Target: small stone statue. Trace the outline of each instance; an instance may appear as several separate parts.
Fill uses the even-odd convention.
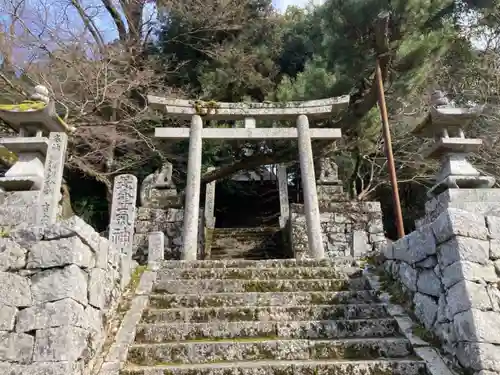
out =
[[[319,160],[320,165],[319,172],[319,181],[322,183],[338,183],[338,167],[336,163],[332,159],[328,157],[324,157]]]
[[[37,85],[34,89],[34,93],[30,96],[30,99],[36,101],[41,101],[47,104],[48,104],[50,100],[49,95],[49,91],[45,86],[41,85]]]
[[[166,162],[163,166],[158,174],[155,182],[153,186],[154,188],[161,189],[175,189],[176,187],[172,179],[173,167],[171,163],[170,162]]]
[[[172,174],[173,168],[171,163],[166,162],[159,171],[157,171],[147,176],[141,184],[140,195],[140,199],[142,207],[150,207],[163,208],[172,206],[178,200],[176,187],[172,179]]]
[[[431,95],[431,99],[430,101],[432,106],[437,107],[447,107],[451,106],[450,100],[449,100],[444,91],[439,90],[435,90]]]

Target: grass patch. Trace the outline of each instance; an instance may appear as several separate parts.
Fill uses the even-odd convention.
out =
[[[412,333],[416,336],[429,343],[433,346],[437,348],[441,348],[441,343],[438,337],[421,325],[416,323],[415,322],[412,328]]]

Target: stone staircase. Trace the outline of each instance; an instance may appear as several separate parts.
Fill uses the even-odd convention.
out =
[[[210,259],[214,260],[233,259],[247,259],[252,260],[267,259],[286,258],[285,246],[283,246],[282,234],[279,227],[256,227],[254,228],[218,228],[214,229],[211,246]]]
[[[158,272],[149,303],[136,329],[135,342],[130,346],[126,366],[120,371],[120,375],[258,375],[391,375],[421,375],[428,374],[425,362],[415,355],[411,344],[399,331],[397,322],[387,313],[386,306],[378,300],[376,292],[369,289],[366,281],[350,259],[337,259],[333,261],[289,260],[239,260],[184,262],[175,261],[165,262]]]

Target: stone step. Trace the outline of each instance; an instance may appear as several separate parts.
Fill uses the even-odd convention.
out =
[[[277,248],[253,249],[249,250],[241,249],[236,250],[232,249],[222,248],[211,248],[210,257],[211,260],[239,259],[252,260],[258,260],[273,259],[280,256],[285,256]]]
[[[215,228],[213,233],[219,235],[224,235],[245,234],[267,234],[267,235],[276,233],[280,231],[280,227],[251,227],[249,228]]]
[[[355,264],[355,260],[350,257],[339,257],[334,259],[324,259],[320,260],[312,259],[305,259],[301,260],[291,259],[250,260],[240,259],[216,260],[203,260],[193,261],[171,260],[165,261],[161,263],[163,268],[246,268],[274,268],[297,267],[328,267],[335,266],[339,267],[346,266],[351,266]]]
[[[163,270],[158,272],[159,280],[196,279],[236,279],[259,280],[292,279],[338,279],[345,278],[345,276],[360,271],[358,267],[343,268],[343,269],[331,267],[298,267],[296,268],[218,268],[211,269],[207,268],[199,269],[173,269]]]
[[[392,317],[385,319],[311,321],[277,322],[270,321],[266,322],[224,322],[165,324],[138,324],[135,339],[136,343],[161,343],[194,340],[213,340],[246,338],[293,339],[335,339],[361,337],[371,338],[376,337],[388,337],[400,335],[397,323]]]
[[[154,285],[153,292],[158,292],[172,294],[208,293],[251,292],[283,292],[306,291],[331,291],[354,290],[363,290],[367,288],[367,281],[363,278],[355,278],[353,279],[318,279],[298,280],[292,279],[270,280],[230,280],[226,279],[196,280],[161,280]]]
[[[350,361],[326,360],[290,361],[257,361],[177,365],[160,365],[149,367],[136,366],[130,365],[121,371],[119,375],[234,375],[357,375],[428,375],[424,362],[416,359],[378,359],[376,360]]]
[[[333,305],[293,306],[283,306],[265,307],[261,306],[241,307],[170,309],[153,309],[149,308],[144,311],[142,318],[142,323],[150,323],[195,322],[236,321],[293,321],[316,320],[361,319],[387,318],[388,315],[384,304],[344,304]]]
[[[151,294],[149,306],[153,308],[169,309],[170,308],[189,308],[198,307],[202,308],[256,306],[286,306],[309,305],[358,304],[380,302],[377,296],[379,293],[369,290],[361,291],[316,292],[302,292],[236,293],[194,294],[173,295]]]
[[[158,344],[134,344],[129,348],[128,359],[130,364],[152,366],[158,364],[173,363],[207,363],[249,360],[304,360],[311,359],[315,360],[340,359],[364,360],[384,358],[402,358],[412,355],[413,351],[408,340],[403,338],[365,338],[361,339],[327,340],[267,340],[253,341],[243,340],[204,342],[193,342]]]

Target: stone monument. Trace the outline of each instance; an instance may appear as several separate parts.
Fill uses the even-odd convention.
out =
[[[440,167],[434,179],[434,184],[428,191],[429,200],[425,203],[425,217],[416,221],[416,226],[420,227],[433,221],[444,211],[449,208],[457,208],[485,215],[500,215],[500,189],[490,189],[495,181],[493,177],[486,176],[476,169],[467,159],[469,153],[477,151],[482,144],[482,140],[466,138],[464,132],[473,120],[477,119],[482,112],[484,106],[479,105],[472,107],[455,107],[446,97],[442,91],[435,91],[431,97],[431,106],[429,112],[423,121],[414,129],[413,133],[424,138],[433,138],[434,142],[423,151],[423,156],[432,159],[437,159],[441,161]]]
[[[13,157],[9,158],[13,163],[0,180],[1,199],[0,214],[0,228],[11,228],[21,224],[33,225],[37,220],[46,223],[53,222],[57,216],[58,207],[53,207],[53,203],[59,205],[61,195],[60,188],[60,176],[63,170],[66,147],[66,134],[73,131],[56,112],[54,101],[50,99],[48,90],[43,86],[36,86],[30,99],[18,104],[0,104],[0,118],[18,134],[0,139],[0,146],[7,150]]]
[[[169,162],[166,162],[161,169],[147,176],[141,184],[140,195],[140,202],[142,207],[151,208],[161,208],[178,207],[181,203],[178,196],[175,184],[172,180],[173,165]]]
[[[25,101],[19,104],[0,105],[0,118],[18,133],[18,137],[0,138],[0,145],[17,155],[17,160],[0,180],[0,188],[6,191],[17,191],[40,190],[44,179],[44,166],[49,142],[47,137],[50,132],[70,133],[71,128],[56,114],[54,101],[49,99],[47,87],[42,86],[36,86],[30,101]]]
[[[171,163],[167,161],[160,169],[149,175],[145,178],[141,185],[140,192],[140,207],[138,210],[137,221],[135,227],[134,243],[133,248],[134,259],[141,263],[145,263],[149,257],[148,253],[150,249],[148,243],[150,233],[155,232],[163,232],[165,237],[163,242],[165,249],[164,257],[168,260],[173,259],[178,259],[181,244],[183,211],[182,210],[182,197],[177,191],[176,186],[172,179],[173,167]]]
[[[441,166],[435,177],[435,182],[428,193],[429,197],[437,195],[449,188],[491,188],[495,181],[492,177],[482,175],[466,158],[469,153],[477,151],[482,144],[482,140],[466,138],[464,132],[473,120],[477,119],[482,112],[484,106],[465,107],[459,108],[454,106],[448,101],[443,99],[443,93],[437,90],[431,98],[431,105],[430,110],[424,121],[415,128],[414,134],[427,138],[434,138],[434,142],[422,153],[424,157],[441,160]]]
[[[331,157],[320,157],[316,163],[316,171],[317,179],[316,183],[318,192],[318,198],[320,206],[323,206],[333,201],[345,200],[343,193],[343,187],[341,182],[338,177],[338,166]]]

